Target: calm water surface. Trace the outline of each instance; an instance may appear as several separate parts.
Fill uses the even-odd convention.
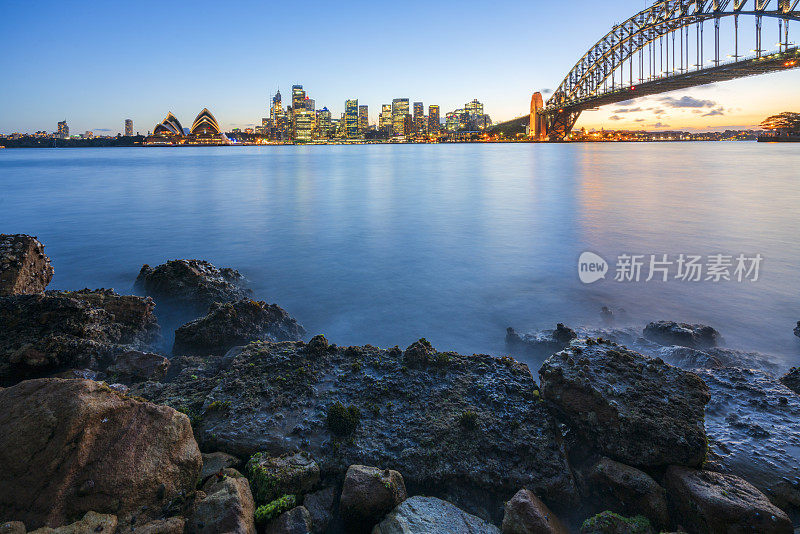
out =
[[[503,354],[505,327],[526,331],[564,322],[574,326],[601,325],[600,306],[626,310],[621,324],[637,326],[659,319],[705,322],[720,329],[728,345],[774,353],[787,365],[800,363],[800,342],[791,332],[800,315],[800,208],[800,146],[747,143],[666,143],[662,144],[448,145],[186,148],[25,149],[0,151],[0,232],[35,234],[43,241],[57,271],[51,288],[111,287],[128,293],[142,263],[157,264],[173,258],[205,258],[219,266],[234,266],[246,275],[258,298],[282,305],[313,334],[323,333],[336,344],[406,345],[424,335],[439,349]],[[585,250],[595,251],[614,264],[619,254],[763,254],[758,282],[616,282],[611,278],[584,286],[577,277],[577,258]]]

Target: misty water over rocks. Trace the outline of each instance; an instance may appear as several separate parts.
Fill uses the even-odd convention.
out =
[[[800,316],[797,229],[800,225],[798,175],[800,156],[792,147],[736,143],[670,144],[359,146],[237,148],[8,150],[0,154],[0,229],[37,235],[46,244],[56,272],[51,288],[111,287],[128,294],[142,264],[158,265],[173,258],[200,258],[241,270],[256,298],[280,304],[312,334],[324,333],[333,343],[404,347],[422,335],[441,348],[467,353],[506,354],[505,327],[528,333],[562,322],[574,328],[608,327],[600,308],[607,305],[613,313],[612,327],[640,332],[649,321],[667,319],[712,325],[722,333],[726,347],[771,354],[781,369],[800,362],[800,341],[791,331]],[[615,282],[612,275],[591,285],[580,284],[576,258],[588,249],[611,261],[621,254],[762,254],[764,258],[758,282]]]

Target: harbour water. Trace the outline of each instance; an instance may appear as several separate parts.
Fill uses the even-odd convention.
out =
[[[50,288],[110,287],[128,293],[142,264],[155,265],[174,258],[201,258],[242,271],[259,299],[280,304],[313,334],[324,333],[333,343],[404,347],[419,337],[427,337],[438,349],[503,355],[505,327],[523,332],[564,323],[573,326],[602,325],[601,306],[612,308],[617,326],[638,326],[660,319],[707,323],[720,330],[728,346],[772,353],[786,366],[800,363],[800,341],[791,331],[800,317],[800,208],[800,152],[794,144],[727,143],[575,144],[486,144],[171,148],[23,149],[0,152],[0,232],[38,235],[57,271]],[[757,280],[675,280],[675,265],[665,283],[659,275],[646,283],[649,255],[762,256]],[[609,262],[609,275],[591,285],[578,279],[578,258],[585,250],[594,252]],[[614,281],[614,265],[624,253],[644,255],[641,281]]]

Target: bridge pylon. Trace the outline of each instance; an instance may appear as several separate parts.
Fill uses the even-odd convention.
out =
[[[531,100],[529,126],[529,134],[534,141],[543,141],[547,140],[547,124],[545,116],[541,112],[544,108],[544,101],[541,92],[535,92],[532,96]]]

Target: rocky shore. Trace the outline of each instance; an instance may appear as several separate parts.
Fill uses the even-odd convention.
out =
[[[510,354],[540,356],[544,363],[535,371],[513,358],[440,352],[423,338],[406,347],[336,346],[321,335],[309,337],[301,325],[278,305],[255,300],[240,273],[199,260],[173,260],[155,267],[143,266],[133,285],[136,296],[108,290],[47,291],[54,272],[40,242],[27,235],[0,235],[0,533],[315,533],[580,533],[737,532],[791,533],[800,520],[800,429],[800,369],[785,370],[765,355],[721,347],[722,335],[711,327],[658,320],[641,330],[574,330],[560,323],[553,331],[519,334],[509,327],[506,338]]]

